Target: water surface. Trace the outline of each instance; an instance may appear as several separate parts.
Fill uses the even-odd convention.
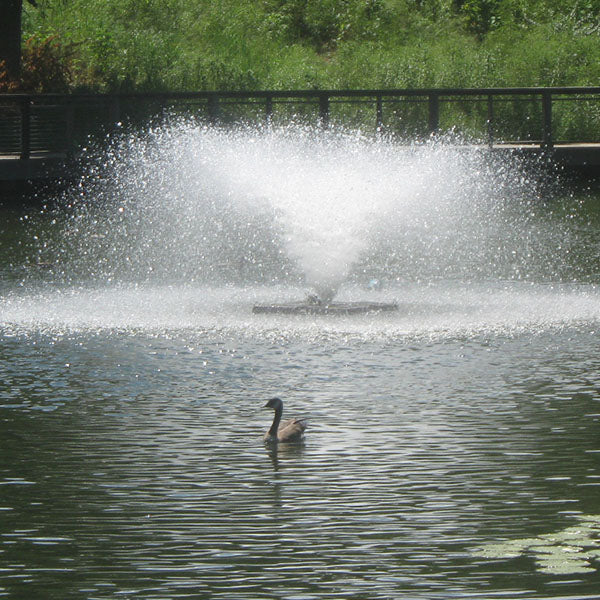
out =
[[[396,301],[398,312],[348,317],[252,315],[255,302],[298,300],[308,292],[299,266],[306,264],[318,279],[318,252],[328,252],[327,226],[279,204],[268,227],[246,197],[238,207],[229,181],[206,196],[198,195],[201,174],[175,173],[165,145],[197,158],[197,132],[191,142],[149,145],[139,138],[124,146],[145,151],[123,160],[104,178],[87,177],[57,211],[4,211],[1,228],[0,341],[0,597],[63,599],[163,598],[250,599],[523,598],[600,598],[600,385],[597,197],[546,199],[515,171],[502,183],[485,181],[472,163],[450,162],[435,181],[435,166],[444,156],[426,154],[426,177],[400,191],[404,208],[390,207],[399,179],[377,183],[378,207],[387,217],[379,221],[361,207],[363,188],[350,197],[355,211],[337,224],[336,237],[364,221],[375,235],[349,240],[343,255],[332,252],[327,268],[356,251],[337,296],[342,300]],[[284,398],[286,414],[309,419],[305,446],[268,449],[261,441],[273,415],[261,407],[274,394]],[[245,186],[260,162],[242,163],[234,138],[226,153]],[[366,152],[373,161],[373,148],[349,145],[355,166]],[[276,187],[257,179],[258,195],[264,203]],[[295,185],[286,186],[283,159],[277,181],[298,202]],[[336,145],[331,164],[343,163],[345,145]],[[344,194],[329,191],[322,197],[340,201]],[[394,154],[384,153],[382,178]],[[380,279],[380,290],[366,286],[372,277]],[[455,171],[460,177],[441,190]],[[244,137],[244,153],[255,142]],[[343,187],[344,171],[334,181]]]
[[[1,421],[1,590],[7,597],[90,598],[137,597],[283,598],[489,597],[498,594],[559,598],[596,594],[598,582],[598,555],[586,559],[591,570],[573,574],[540,572],[531,553],[511,559],[483,558],[474,552],[484,544],[552,533],[578,523],[582,515],[598,514],[600,383],[597,343],[600,299],[595,291],[554,293],[572,312],[560,319],[549,310],[543,323],[536,290],[522,314],[507,327],[505,315],[492,327],[477,327],[451,302],[439,301],[428,328],[406,330],[407,315],[375,317],[371,322],[334,319],[271,325],[237,301],[238,321],[219,328],[211,316],[189,314],[182,326],[172,324],[173,314],[149,322],[144,291],[136,321],[123,299],[124,316],[101,328],[108,300],[104,294],[77,292],[64,299],[42,296],[35,299],[10,297],[2,344]],[[274,393],[284,397],[287,410],[310,419],[305,447],[268,451],[260,441],[271,415],[260,407]],[[470,313],[476,325],[488,308],[472,296]],[[445,316],[454,329],[435,327]],[[157,297],[155,311],[166,305]],[[80,301],[80,313],[69,306]]]

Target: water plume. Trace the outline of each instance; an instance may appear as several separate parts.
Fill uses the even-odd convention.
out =
[[[354,131],[325,130],[303,126],[214,128],[190,121],[181,121],[117,136],[66,200],[69,208],[61,214],[62,228],[54,244],[45,245],[61,262],[63,275],[67,280],[181,282],[303,285],[323,296],[333,296],[345,282],[363,283],[372,278],[389,281],[446,277],[495,277],[524,278],[545,270],[554,273],[560,261],[555,255],[549,262],[547,224],[536,214],[540,196],[535,180],[517,165],[447,139],[407,144]]]

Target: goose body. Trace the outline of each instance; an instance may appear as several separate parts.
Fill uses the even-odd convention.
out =
[[[300,443],[303,438],[304,431],[306,428],[306,421],[303,419],[294,418],[281,422],[283,407],[281,399],[277,398],[272,398],[266,403],[265,408],[272,408],[275,412],[273,422],[271,426],[264,436],[265,443]]]

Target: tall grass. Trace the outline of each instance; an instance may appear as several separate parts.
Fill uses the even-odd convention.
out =
[[[71,49],[68,66],[71,88],[103,91],[132,90],[191,90],[285,88],[396,87],[449,86],[456,87],[596,84],[600,73],[600,0],[253,0],[40,0],[37,8],[25,3],[24,38],[52,36]]]

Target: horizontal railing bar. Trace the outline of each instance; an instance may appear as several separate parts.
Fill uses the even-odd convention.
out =
[[[317,98],[326,97],[330,98],[357,97],[393,97],[436,96],[440,98],[448,96],[475,96],[479,95],[492,96],[504,95],[508,96],[531,95],[537,96],[545,94],[558,95],[581,95],[600,94],[600,87],[583,87],[574,86],[568,87],[461,88],[424,88],[347,90],[328,89],[324,90],[257,90],[243,91],[239,90],[178,92],[133,92],[109,94],[32,94],[0,94],[0,102],[5,100],[10,102],[27,101],[63,100],[71,102],[83,100],[140,99],[152,99],[163,100],[167,99],[252,98]]]

